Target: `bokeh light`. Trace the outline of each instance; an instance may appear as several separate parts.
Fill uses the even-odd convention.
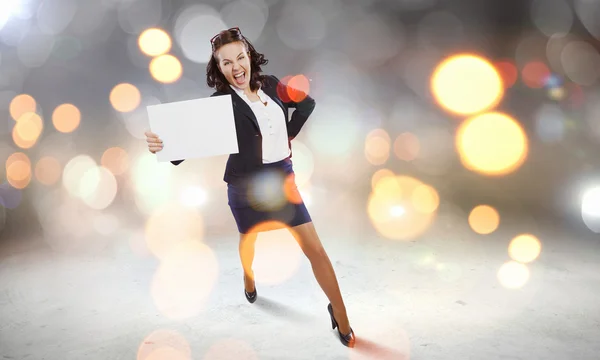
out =
[[[272,285],[280,284],[288,280],[294,276],[298,270],[304,257],[301,249],[295,238],[295,231],[282,223],[272,221],[261,223],[250,230],[252,232],[258,232],[255,247],[255,259],[253,263],[253,269],[256,283]]]
[[[79,188],[79,195],[84,202],[93,209],[100,210],[107,208],[113,201],[117,193],[118,187],[117,182],[113,174],[107,169],[101,166],[94,166],[86,171],[80,179]]]
[[[529,268],[525,265],[521,263],[513,261],[509,261],[501,266],[498,271],[497,276],[502,286],[509,289],[517,289],[522,287],[526,284],[530,277],[530,273]]]
[[[555,34],[563,35],[568,34],[572,27],[574,19],[573,11],[568,3],[564,0],[534,0],[531,5],[531,17],[533,22],[538,29],[547,36],[551,36]]]
[[[101,165],[109,170],[116,176],[124,174],[129,168],[130,164],[129,156],[125,150],[120,147],[112,147],[105,150],[101,158]]]
[[[162,55],[168,53],[171,49],[172,45],[172,41],[170,36],[163,30],[158,28],[151,28],[147,29],[141,33],[138,39],[138,45],[141,51],[145,54],[153,57]]]
[[[140,92],[137,87],[131,84],[127,83],[122,83],[115,86],[111,91],[109,98],[111,104],[116,111],[123,112],[130,112],[136,109],[140,104],[141,100],[141,96]]]
[[[18,207],[21,202],[22,198],[22,190],[14,187],[9,183],[7,182],[0,185],[0,207],[10,209],[14,209]]]
[[[600,233],[600,186],[596,186],[586,190],[582,195],[581,208],[581,214],[584,224],[592,231],[596,233]]]
[[[189,60],[198,63],[207,63],[212,55],[212,49],[209,40],[215,35],[221,31],[230,27],[225,24],[221,17],[220,13],[214,8],[205,4],[195,4],[183,9],[178,15],[176,19],[173,34],[181,49],[185,57]]]
[[[23,114],[28,113],[35,113],[37,108],[37,104],[35,100],[31,95],[27,94],[21,94],[14,97],[10,103],[9,107],[9,111],[11,116],[14,120],[18,120]]]
[[[314,161],[314,156],[312,150],[301,141],[298,139],[294,139],[293,146],[293,168],[295,176],[294,180],[298,188],[302,188],[309,183],[314,171],[315,164]]]
[[[377,185],[383,178],[388,177],[394,177],[395,173],[391,170],[386,168],[382,169],[380,169],[375,172],[372,176],[371,181],[371,185],[373,191],[377,186]]]
[[[13,187],[17,189],[23,189],[28,186],[31,180],[32,176],[31,162],[28,156],[24,153],[18,152],[12,154],[7,158],[5,164],[7,182]]]
[[[397,157],[402,160],[407,161],[411,161],[417,158],[419,154],[420,150],[420,142],[417,136],[412,133],[408,132],[404,132],[399,135],[394,142],[394,152]]]
[[[375,129],[370,132],[367,135],[365,143],[365,155],[367,160],[373,165],[382,165],[389,159],[391,146],[391,140],[389,135],[386,130],[380,129]]]
[[[188,186],[181,191],[180,195],[179,200],[181,204],[187,207],[199,207],[205,204],[207,200],[207,193],[202,187],[196,186]]]
[[[300,74],[301,75],[296,75],[292,77],[287,84],[287,94],[289,98],[293,101],[297,103],[303,101],[310,92],[310,83],[308,78],[304,75]]]
[[[536,259],[539,255],[541,251],[541,244],[539,240],[534,236],[530,234],[522,234],[515,237],[510,243],[508,248],[508,252],[511,258],[515,261],[522,263],[527,263],[531,262]]]
[[[281,171],[277,170],[268,170],[252,176],[250,179],[247,191],[248,205],[256,210],[263,211],[273,211],[280,210],[286,204],[287,196],[285,190],[285,180],[287,175]],[[289,215],[293,218],[293,213]]]
[[[560,107],[556,105],[545,104],[538,108],[535,117],[535,131],[538,138],[544,142],[557,142],[563,139],[566,127],[565,124],[566,116]]]
[[[240,339],[233,339],[229,338],[220,340],[210,346],[202,359],[203,360],[239,359],[252,360],[260,360],[256,352],[249,343]]]
[[[490,62],[480,56],[465,54],[452,56],[440,63],[435,70],[431,78],[431,90],[438,104],[448,111],[462,115],[474,114],[492,108],[498,104],[503,96],[504,90],[501,77]]]
[[[495,62],[494,61],[494,65],[502,79],[505,88],[510,88],[515,85],[518,78],[518,71],[516,66],[512,60],[500,60]]]
[[[33,147],[37,142],[42,133],[44,127],[42,118],[38,114],[29,112],[21,115],[16,122],[13,128],[12,137],[15,145],[23,149],[28,149]]]
[[[485,235],[493,232],[499,227],[500,217],[498,211],[492,207],[488,205],[480,205],[473,208],[470,213],[468,218],[468,222],[472,230],[477,233]]]
[[[176,331],[168,329],[159,329],[146,336],[139,346],[137,353],[136,360],[192,360],[192,355],[191,347],[190,345],[183,335]]]
[[[523,164],[528,154],[528,140],[524,131],[518,122],[505,114],[493,112],[475,116],[464,121],[459,127],[456,138],[456,145],[462,164],[469,170],[488,175],[503,175],[513,172]]]
[[[579,85],[590,86],[594,85],[600,76],[600,55],[597,49],[587,42],[581,41],[571,41],[564,47],[560,57],[563,68],[567,77]]]
[[[48,186],[54,185],[61,177],[62,170],[61,166],[59,162],[55,157],[49,156],[44,156],[38,160],[35,167],[35,175],[37,180],[41,183]]]
[[[169,203],[160,207],[153,212],[147,220],[145,228],[145,232],[147,247],[156,258],[161,259],[165,258],[181,244],[191,240],[198,241],[202,241],[205,229],[203,217],[197,210],[174,203]]]
[[[56,129],[60,132],[64,133],[68,133],[72,132],[77,129],[80,123],[81,119],[81,114],[79,109],[75,105],[71,104],[62,104],[57,107],[54,111],[52,117],[53,124]]]
[[[379,233],[387,238],[395,240],[406,240],[413,239],[423,234],[429,227],[435,217],[439,198],[436,191],[432,187],[422,188],[424,184],[415,178],[400,175],[395,177],[387,176],[378,181],[369,198],[367,211],[372,224]]]
[[[89,155],[82,154],[72,158],[72,159],[67,162],[63,170],[63,177],[62,175],[63,185],[70,195],[81,199],[86,191],[85,186],[82,186],[82,180],[87,172],[97,167],[96,163]]]
[[[424,184],[419,184],[413,191],[411,197],[411,201],[416,211],[426,214],[432,213],[438,209],[440,201],[439,196],[436,190],[432,187],[428,185]]]
[[[543,88],[547,80],[550,75],[550,71],[547,65],[540,61],[531,61],[524,66],[522,70],[522,80],[525,85],[531,88],[538,89]]]
[[[168,239],[176,242],[169,253],[165,254],[152,280],[151,294],[157,309],[166,317],[173,320],[180,320],[192,318],[200,314],[217,281],[219,268],[217,259],[211,248],[197,240],[188,237],[186,241],[179,242],[175,234],[169,234]]]
[[[152,60],[149,67],[150,72],[153,78],[159,82],[168,84],[176,82],[181,77],[183,69],[181,64],[179,60],[174,56],[169,54],[165,54],[157,57]]]
[[[169,201],[173,199],[172,190],[173,165],[169,163],[161,163],[157,162],[155,156],[145,151],[144,154],[136,157],[133,167],[131,184],[133,187],[135,199],[134,199],[138,209],[145,214],[152,214],[159,206],[164,205]]]

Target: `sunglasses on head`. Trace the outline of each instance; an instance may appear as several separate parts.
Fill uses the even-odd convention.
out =
[[[233,27],[227,30],[229,32],[234,32],[237,34],[241,34],[239,27]],[[214,36],[210,41],[213,46],[214,44],[214,42],[220,37],[223,32],[220,32]]]

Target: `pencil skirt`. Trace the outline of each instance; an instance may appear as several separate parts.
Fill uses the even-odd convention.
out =
[[[291,159],[287,158],[277,162],[263,165],[260,170],[244,177],[241,181],[227,184],[228,203],[240,233],[245,234],[296,226],[313,221],[302,199],[295,182],[295,176]]]

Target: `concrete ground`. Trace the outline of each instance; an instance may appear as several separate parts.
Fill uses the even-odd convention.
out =
[[[513,220],[505,218],[498,231],[485,237],[471,232],[463,214],[441,210],[433,226],[416,241],[392,241],[379,236],[363,218],[357,205],[355,218],[346,218],[324,210],[312,212],[315,225],[335,267],[358,343],[354,350],[342,346],[331,329],[326,307],[328,302],[313,277],[309,263],[284,233],[274,233],[258,244],[255,266],[259,299],[253,305],[246,302],[242,290],[242,274],[237,251],[238,238],[235,230],[205,234],[204,246],[187,251],[165,269],[142,243],[143,226],[121,226],[103,251],[82,253],[54,251],[47,240],[9,238],[0,248],[0,359],[120,360],[239,359],[482,359],[599,359],[600,346],[600,239],[575,235],[553,224],[515,216]],[[498,269],[508,260],[507,243],[519,230],[533,229],[542,242],[541,257],[529,264],[530,278],[520,289],[506,289],[498,280]],[[272,242],[274,236],[283,238],[282,244]],[[234,229],[231,218],[223,227]]]

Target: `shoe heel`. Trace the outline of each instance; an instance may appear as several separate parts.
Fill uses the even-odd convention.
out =
[[[328,313],[329,311],[332,327],[332,329],[335,329],[337,326],[337,322],[334,317],[333,314],[333,312],[331,304],[329,304],[328,307]]]

